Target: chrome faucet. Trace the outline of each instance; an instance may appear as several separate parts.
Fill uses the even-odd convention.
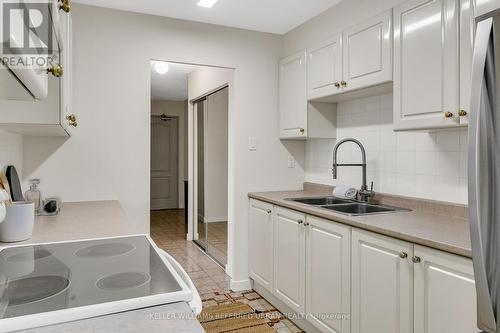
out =
[[[371,188],[369,191],[367,184],[367,173],[366,154],[365,149],[361,142],[356,139],[352,138],[348,138],[340,140],[335,146],[333,153],[333,166],[332,171],[333,175],[333,179],[337,179],[337,170],[339,166],[362,166],[362,182],[361,189],[357,191],[361,201],[369,201],[369,197],[370,198],[374,196],[373,186],[373,182],[371,182]],[[362,164],[341,164],[337,163],[337,155],[339,147],[346,142],[352,142],[358,145],[361,151],[362,157]]]

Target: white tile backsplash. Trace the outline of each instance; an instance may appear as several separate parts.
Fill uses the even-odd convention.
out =
[[[374,181],[375,191],[392,194],[410,196],[428,199],[461,203],[467,203],[467,128],[439,131],[430,133],[422,132],[394,132],[392,124],[392,93],[339,103],[337,107],[337,140],[349,137],[354,137],[362,142],[367,151],[368,181]],[[359,188],[361,180],[361,167],[340,167],[338,180],[333,180],[331,169],[333,149],[336,143],[336,139],[313,139],[306,142],[306,181],[332,185],[339,184],[348,184]],[[359,150],[354,144],[345,144],[339,149],[338,163],[357,163],[362,159]]]
[[[4,170],[7,165],[14,165],[21,177],[22,174],[22,136],[18,134],[8,133],[9,132],[0,131],[0,170],[4,171]]]

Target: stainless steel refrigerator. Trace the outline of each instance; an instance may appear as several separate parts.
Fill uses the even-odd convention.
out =
[[[476,18],[476,24],[471,87],[471,104],[469,120],[469,143],[468,172],[470,225],[478,310],[478,327],[485,332],[500,332],[499,318],[500,310],[500,184],[500,10],[497,1],[478,0],[478,2],[488,2],[489,11]],[[484,8],[477,8],[476,14]]]

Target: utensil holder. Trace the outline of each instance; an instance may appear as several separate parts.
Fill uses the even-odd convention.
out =
[[[34,203],[30,202],[14,202],[11,206],[6,207],[6,216],[4,222],[0,224],[0,241],[5,242],[17,242],[27,240],[32,236],[34,223]]]

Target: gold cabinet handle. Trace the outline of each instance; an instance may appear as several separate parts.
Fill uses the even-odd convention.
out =
[[[459,116],[462,117],[467,116],[467,111],[466,111],[462,109],[459,111]]]
[[[343,80],[341,82],[342,87],[346,87],[347,86],[347,82]]]
[[[302,220],[298,220],[298,223],[299,225],[304,223],[304,221]]]
[[[76,117],[74,114],[72,114],[67,116],[66,117],[67,122],[68,120],[68,125],[69,125],[73,127],[77,127],[78,125]]]
[[[70,0],[59,0],[59,9],[65,11],[63,12],[69,13],[71,8]]]
[[[446,111],[444,115],[445,117],[446,118],[452,118],[453,117],[453,113],[448,111],[447,112]]]
[[[300,130],[299,130],[302,135],[305,131],[305,129],[304,128],[300,128]]]
[[[47,73],[51,73],[54,76],[58,78],[62,76],[63,74],[63,69],[61,65],[60,64],[56,64],[51,68],[47,69]]]
[[[403,251],[401,251],[399,255],[400,257],[400,258],[404,259],[408,257],[408,256],[407,252]]]
[[[417,256],[413,256],[412,259],[413,263],[419,263],[421,262],[421,258]]]
[[[335,82],[334,85],[338,90],[340,87],[340,83],[339,82]]]
[[[267,214],[271,214],[272,212],[272,210],[268,209],[267,212]]]
[[[305,222],[304,225],[306,227],[310,225],[308,222]]]

